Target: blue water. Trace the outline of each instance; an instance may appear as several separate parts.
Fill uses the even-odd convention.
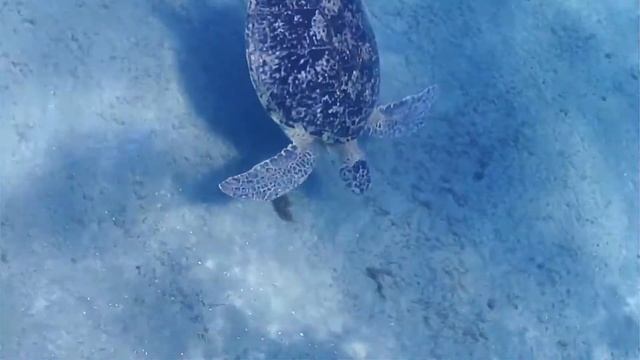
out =
[[[636,359],[640,356],[639,95],[638,7],[632,1],[365,0],[380,49],[382,73],[381,102],[395,101],[437,82],[441,92],[426,126],[416,136],[392,140],[367,140],[364,145],[372,171],[373,187],[364,197],[351,194],[338,179],[339,158],[322,152],[312,177],[288,197],[290,207],[230,199],[218,190],[217,183],[280,151],[289,141],[263,110],[252,87],[244,60],[244,0],[155,0],[71,1],[10,0],[0,4],[0,359]]]

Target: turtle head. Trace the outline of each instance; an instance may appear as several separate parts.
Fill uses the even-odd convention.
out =
[[[341,145],[343,164],[340,169],[339,173],[341,178],[352,192],[358,194],[362,194],[368,190],[371,183],[370,170],[363,153],[355,140],[354,140]]]
[[[340,168],[340,177],[351,191],[356,194],[362,194],[369,189],[371,182],[370,171],[367,162],[361,159],[350,165],[346,163]]]

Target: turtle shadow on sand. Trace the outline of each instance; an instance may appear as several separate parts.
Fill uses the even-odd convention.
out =
[[[245,12],[244,2],[212,5],[203,0],[191,0],[177,7],[160,1],[154,7],[154,13],[168,29],[173,32],[180,75],[184,91],[198,116],[206,122],[211,131],[229,141],[239,153],[235,159],[197,179],[185,179],[181,186],[191,201],[209,203],[225,203],[232,200],[219,190],[218,184],[228,177],[246,171],[257,163],[274,155],[289,143],[288,138],[264,110],[251,83],[245,56],[245,42],[244,38]],[[317,178],[313,174],[302,189],[309,195],[317,184]]]

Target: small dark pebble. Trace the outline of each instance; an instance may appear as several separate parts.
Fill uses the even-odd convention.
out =
[[[491,298],[487,300],[487,304],[486,304],[489,309],[492,310],[495,308],[495,300],[492,298]]]

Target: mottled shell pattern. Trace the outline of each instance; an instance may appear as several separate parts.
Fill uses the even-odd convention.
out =
[[[246,34],[247,57],[252,81],[263,105],[275,121],[286,127],[298,128],[329,143],[343,143],[356,138],[361,134],[378,99],[379,91],[379,57],[374,35],[360,0],[249,0]]]

